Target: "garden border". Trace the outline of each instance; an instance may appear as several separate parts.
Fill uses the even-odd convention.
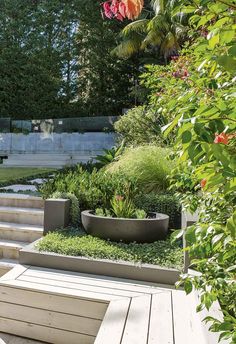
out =
[[[174,285],[179,279],[181,271],[174,269],[166,268],[155,265],[147,264],[138,265],[138,264],[122,261],[117,262],[104,259],[95,259],[91,258],[70,256],[47,252],[39,252],[35,247],[35,245],[41,238],[22,249],[19,253],[19,260],[20,264],[23,264],[42,267],[78,272],[97,275],[102,275],[133,280],[137,280],[147,282]]]

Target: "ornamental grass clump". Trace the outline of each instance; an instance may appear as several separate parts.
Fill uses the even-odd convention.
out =
[[[114,175],[121,173],[128,178],[136,178],[138,184],[140,188],[146,192],[157,191],[165,191],[169,186],[168,177],[175,165],[174,161],[169,160],[168,157],[171,152],[169,148],[164,148],[152,145],[149,145],[132,148],[128,148],[123,154],[120,159],[107,167],[107,171]]]

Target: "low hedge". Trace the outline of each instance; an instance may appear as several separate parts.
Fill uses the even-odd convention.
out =
[[[151,192],[153,193],[138,195],[140,196],[136,197],[135,202],[136,207],[144,210],[147,212],[157,212],[167,214],[170,218],[169,228],[174,229],[180,229],[181,227],[181,206],[177,198],[172,194],[158,194],[154,192]]]

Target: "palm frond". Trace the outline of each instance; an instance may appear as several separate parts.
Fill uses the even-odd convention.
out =
[[[132,22],[126,26],[125,27],[122,31],[121,35],[125,37],[131,35],[129,34],[134,32],[137,33],[139,32],[142,33],[146,31],[147,26],[149,22],[149,20],[147,19],[140,19],[142,20],[137,20],[133,22]]]
[[[160,13],[163,13],[165,8],[165,1],[163,0],[151,0],[151,4],[156,15]]]
[[[166,20],[165,16],[161,15],[163,14],[158,14],[160,15],[157,15],[149,21],[147,28],[148,31],[154,30],[159,31],[169,30],[169,24]]]
[[[135,37],[134,39],[134,36],[128,39],[125,39],[111,52],[112,54],[118,56],[119,58],[123,58],[125,59],[130,57],[135,53],[140,50],[143,38],[144,37]]]
[[[141,45],[141,49],[143,50],[147,48],[149,46],[159,46],[161,43],[163,38],[161,33],[158,31],[153,30],[149,31],[147,35],[143,41]]]

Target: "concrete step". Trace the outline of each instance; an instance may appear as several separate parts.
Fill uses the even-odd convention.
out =
[[[26,208],[18,207],[8,207],[0,206],[0,221],[3,222],[8,222],[13,223],[24,224],[26,223],[32,225],[36,225],[43,226],[44,220],[44,211],[41,209]]]
[[[18,261],[14,259],[9,259],[4,258],[0,259],[0,277],[2,276],[9,271],[15,267],[18,263]]]
[[[13,167],[20,166],[47,167],[56,168],[60,168],[66,165],[73,165],[81,162],[85,163],[93,157],[103,152],[99,151],[81,150],[81,152],[62,154],[51,154],[47,153],[43,154],[44,153],[32,154],[9,154],[8,159],[4,159],[3,162],[2,167],[12,166]]]
[[[30,243],[42,237],[43,233],[43,227],[34,225],[22,224],[4,222],[0,222],[0,241],[1,239],[8,240],[13,240],[26,242]]]
[[[8,207],[10,207],[32,208],[43,209],[44,207],[44,200],[41,198],[28,195],[9,193],[0,193],[0,206]]]
[[[0,239],[0,257],[8,259],[12,259],[17,260],[19,259],[19,251],[29,243],[18,241],[8,240]]]

